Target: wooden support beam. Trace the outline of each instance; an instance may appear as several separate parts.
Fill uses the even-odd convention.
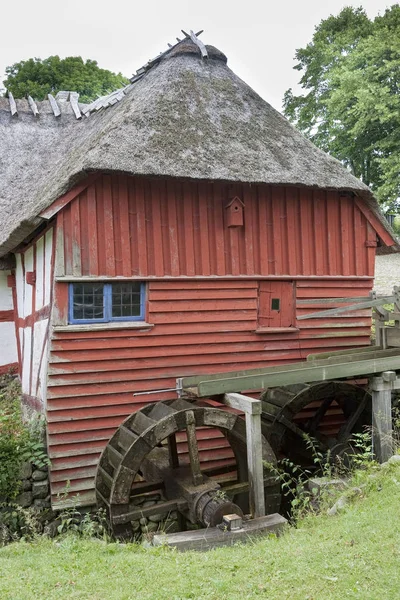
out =
[[[261,417],[262,407],[261,401],[241,394],[225,394],[223,400],[224,404],[231,407],[245,412],[248,472],[249,494],[249,504],[250,512],[253,518],[261,517],[265,515],[264,481],[263,474],[262,451]]]
[[[52,94],[48,94],[48,99],[50,104],[53,111],[54,116],[57,117],[61,116],[61,111],[58,105],[56,100]]]
[[[39,112],[36,104],[32,97],[29,94],[28,97],[28,103],[35,117],[37,117],[39,116]]]
[[[12,93],[9,91],[8,90],[8,94],[10,109],[12,117],[13,116],[15,115],[18,116],[18,112],[15,100]]]
[[[347,357],[339,358],[333,365],[326,361],[320,361],[314,363],[304,362],[294,363],[280,367],[273,367],[239,372],[239,376],[235,373],[225,373],[207,377],[206,375],[186,378],[182,378],[184,391],[190,389],[195,396],[207,398],[213,396],[246,390],[257,390],[299,383],[307,383],[379,373],[386,369],[400,370],[400,354],[396,352],[388,356],[386,350],[382,356],[377,352],[373,358],[369,358],[368,354],[357,356],[353,362],[348,362]]]
[[[297,321],[315,318],[320,318],[328,316],[335,316],[344,313],[367,308],[371,308],[377,306],[387,303],[391,303],[395,301],[395,295],[391,296],[388,296],[373,300],[367,300],[364,302],[359,302],[348,306],[311,313],[297,317]]]
[[[191,468],[193,484],[196,486],[201,484],[203,481],[203,477],[201,471],[197,440],[196,435],[196,426],[194,413],[192,410],[188,410],[185,414],[186,420],[186,429],[188,445],[189,457]]]
[[[208,52],[203,42],[197,38],[196,34],[191,30],[190,31],[190,37],[193,42],[197,45],[200,50],[203,59],[204,58],[208,58]]]
[[[372,424],[373,430],[373,451],[379,463],[386,462],[393,454],[392,419],[391,399],[392,393],[392,389],[400,389],[400,381],[396,376],[395,371],[384,371],[381,377],[372,378],[372,404],[373,420]]]
[[[83,117],[82,116],[78,103],[79,94],[71,92],[70,95],[70,104],[73,111],[77,119],[81,119]]]

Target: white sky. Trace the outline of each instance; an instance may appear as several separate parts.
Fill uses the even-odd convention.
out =
[[[311,39],[315,26],[331,14],[337,15],[345,5],[363,6],[371,18],[395,3],[382,0],[361,0],[357,2],[337,0],[244,0],[114,0],[89,2],[70,0],[66,2],[19,0],[19,2],[2,2],[0,28],[0,88],[6,66],[33,57],[44,58],[57,54],[61,57],[78,55],[98,61],[99,66],[129,76],[148,60],[167,48],[167,42],[174,43],[182,28],[187,31],[204,29],[201,39],[206,43],[216,46],[227,55],[230,68],[276,108],[280,110],[284,91],[295,86],[300,74],[293,70],[295,49],[306,45]]]

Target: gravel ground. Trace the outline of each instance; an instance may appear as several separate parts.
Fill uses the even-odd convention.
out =
[[[374,289],[378,295],[384,295],[389,294],[392,292],[394,285],[400,286],[400,253],[392,254],[376,256],[375,269],[375,278]]]

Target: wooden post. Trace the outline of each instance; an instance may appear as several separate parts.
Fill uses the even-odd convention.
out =
[[[245,412],[246,426],[247,457],[248,469],[249,497],[249,504],[250,512],[254,519],[265,515],[264,481],[263,474],[262,451],[261,416],[262,407],[260,401],[241,394],[232,393],[224,395],[224,403],[232,407]]]
[[[396,373],[393,371],[386,371],[379,377],[374,377],[372,381],[372,403],[373,447],[374,453],[379,463],[385,462],[393,455],[392,421],[391,400],[392,390],[396,383]]]

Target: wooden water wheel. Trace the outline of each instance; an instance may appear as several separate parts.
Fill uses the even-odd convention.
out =
[[[293,463],[310,468],[313,464],[313,453],[307,446],[304,434],[317,441],[319,449],[323,452],[330,450],[332,459],[338,456],[344,456],[353,452],[351,440],[353,434],[363,432],[367,426],[371,426],[371,395],[364,389],[356,385],[340,381],[329,381],[311,385],[299,384],[269,389],[261,396],[263,411],[263,432],[278,457],[287,456]]]
[[[157,505],[157,512],[179,511],[180,515],[193,523],[211,526],[219,524],[224,514],[248,512],[248,478],[246,448],[246,429],[244,420],[239,416],[225,410],[212,407],[201,401],[192,402],[181,400],[158,402],[147,406],[129,416],[121,425],[109,441],[100,458],[96,479],[96,492],[98,504],[106,508],[110,527],[115,536],[125,538],[133,537],[131,524],[134,520],[152,513],[153,507],[141,509],[137,506],[137,497],[159,490],[166,502]],[[224,469],[201,469],[196,433],[197,428],[218,428],[227,439],[233,452],[235,464],[228,467],[236,473],[235,479],[227,483],[218,480],[218,475],[224,473]],[[264,481],[266,514],[279,511],[280,501],[279,483],[265,465],[264,470]],[[177,450],[176,433],[186,431],[190,461],[188,465],[182,464]],[[276,464],[276,458],[269,444],[263,437],[262,446],[264,464]]]

